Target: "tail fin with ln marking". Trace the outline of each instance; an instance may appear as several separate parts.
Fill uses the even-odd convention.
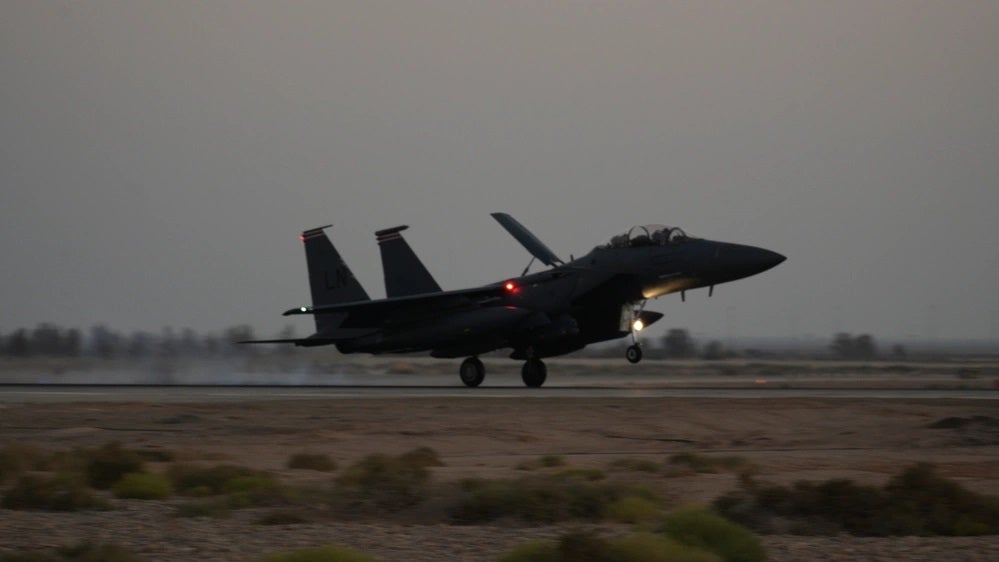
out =
[[[305,249],[313,307],[351,302],[371,300],[360,284],[326,235],[324,229],[333,225],[328,225],[304,231],[301,236]],[[343,319],[328,315],[315,315],[317,335],[328,329],[333,329]]]

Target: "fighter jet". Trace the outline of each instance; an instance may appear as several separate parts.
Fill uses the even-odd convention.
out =
[[[250,341],[242,343],[289,343],[299,346],[335,345],[340,352],[381,354],[429,351],[431,357],[465,358],[459,369],[460,380],[468,387],[478,387],[485,378],[485,367],[478,355],[509,347],[511,359],[523,360],[522,379],[527,387],[541,387],[548,376],[544,358],[566,354],[596,342],[631,336],[632,342],[624,354],[630,363],[639,363],[643,354],[636,334],[663,317],[662,313],[645,310],[646,302],[667,294],[707,287],[711,296],[715,285],[748,277],[775,267],[787,258],[763,248],[691,237],[680,228],[660,225],[635,226],[580,257],[564,261],[513,217],[502,212],[491,215],[533,256],[521,276],[473,288],[444,292],[402,236],[405,225],[375,232],[382,256],[387,298],[371,300],[324,232],[330,225],[304,231],[300,237],[304,243],[313,305],[287,310],[284,315],[313,315],[317,331],[306,338]],[[534,260],[540,261],[548,269],[528,274]]]

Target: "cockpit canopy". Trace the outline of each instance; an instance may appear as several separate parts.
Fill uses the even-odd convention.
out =
[[[600,248],[615,248],[649,246],[665,246],[684,242],[691,239],[681,228],[655,224],[651,225],[640,225],[632,227],[628,232],[612,237],[608,244]]]

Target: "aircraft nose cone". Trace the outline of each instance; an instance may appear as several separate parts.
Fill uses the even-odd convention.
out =
[[[760,267],[759,272],[765,271],[775,267],[787,259],[784,255],[762,248],[753,248],[755,252],[751,259],[754,262]]]
[[[736,279],[751,276],[768,270],[785,261],[786,257],[778,253],[763,248],[734,244],[725,244],[718,254],[718,259],[715,265],[725,277],[730,277]]]

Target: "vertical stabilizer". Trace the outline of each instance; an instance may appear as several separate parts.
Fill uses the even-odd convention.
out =
[[[370,300],[368,295],[360,284],[326,235],[324,229],[333,225],[329,225],[304,231],[301,236],[305,249],[313,307],[350,302]],[[328,328],[334,328],[343,319],[339,316],[316,314],[315,318],[317,333],[321,333]]]
[[[441,288],[400,233],[409,226],[400,226],[375,232],[380,249],[387,297],[393,297],[440,292]]]

